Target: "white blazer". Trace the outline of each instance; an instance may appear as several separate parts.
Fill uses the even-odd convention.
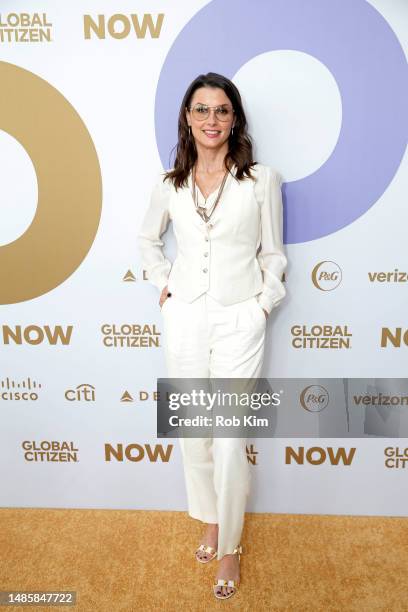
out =
[[[176,191],[171,181],[167,180],[163,183],[163,172],[159,173],[138,237],[138,243],[144,269],[147,277],[160,291],[167,285],[169,291],[189,303],[205,292],[226,306],[256,296],[259,303],[268,313],[282,301],[287,293],[281,279],[287,263],[283,248],[282,231],[283,227],[281,177],[273,168],[257,163],[250,171],[257,181],[246,178],[240,182],[235,178],[236,168],[235,164],[228,176],[219,202],[209,222],[204,222],[197,213],[192,195],[192,175],[190,171],[187,186]],[[161,236],[166,230],[171,219],[178,249],[174,263],[170,262],[163,254]],[[218,189],[205,200],[197,187],[199,205],[211,206],[217,197]]]

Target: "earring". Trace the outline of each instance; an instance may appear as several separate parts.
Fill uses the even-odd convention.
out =
[[[191,127],[189,124],[189,138],[191,135]]]
[[[231,136],[233,136],[233,133],[234,129],[232,126],[231,132]]]

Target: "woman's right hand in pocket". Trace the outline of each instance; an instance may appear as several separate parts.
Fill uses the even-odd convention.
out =
[[[167,284],[163,289],[160,296],[159,304],[160,308],[162,308],[163,304],[168,297],[167,295],[168,291],[168,289]]]

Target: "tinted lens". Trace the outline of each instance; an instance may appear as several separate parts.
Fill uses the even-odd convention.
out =
[[[229,107],[222,106],[217,108],[215,112],[217,118],[221,121],[228,121],[232,116],[232,109]]]
[[[207,118],[209,114],[209,110],[207,106],[203,105],[197,105],[193,107],[193,115],[196,119],[201,120],[205,119]]]

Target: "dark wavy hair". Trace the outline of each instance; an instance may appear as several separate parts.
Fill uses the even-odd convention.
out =
[[[257,163],[253,159],[253,151],[252,140],[247,131],[247,122],[239,91],[232,81],[222,75],[212,72],[200,75],[194,79],[185,92],[180,108],[178,120],[178,143],[172,150],[176,149],[176,155],[173,168],[165,173],[163,180],[170,179],[176,188],[185,186],[190,172],[197,159],[197,152],[194,139],[190,134],[185,112],[190,106],[193,95],[198,88],[205,87],[221,88],[230,100],[235,112],[235,122],[233,133],[228,139],[229,149],[224,159],[224,163],[229,173],[233,163],[236,163],[236,180],[243,180],[246,176],[254,180],[254,178],[250,173],[250,168]]]

